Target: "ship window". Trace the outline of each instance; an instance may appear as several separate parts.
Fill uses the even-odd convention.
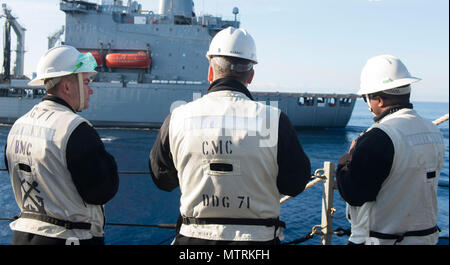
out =
[[[333,97],[332,98],[328,98],[328,104],[331,108],[332,107],[336,106],[337,99]]]
[[[352,99],[350,98],[341,98],[340,101],[340,106],[350,106],[352,102]]]
[[[305,98],[303,97],[299,97],[298,102],[299,105],[304,105],[305,103]]]
[[[23,90],[21,89],[10,88],[9,91],[9,95],[12,96],[22,96],[23,92]]]
[[[6,89],[0,88],[0,97],[3,97],[8,96],[8,90]]]
[[[19,97],[34,98],[41,97],[46,94],[46,93],[45,89],[33,89],[15,88],[0,88],[0,96],[3,97]]]
[[[302,106],[313,106],[314,104],[314,97],[300,97],[298,101],[298,104]]]
[[[317,99],[317,103],[318,107],[324,107],[325,105],[325,98],[321,97],[318,97]]]

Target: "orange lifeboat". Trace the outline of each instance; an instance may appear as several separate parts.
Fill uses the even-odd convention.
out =
[[[149,67],[151,63],[151,59],[149,58],[145,52],[139,52],[137,53],[111,53],[109,54],[105,57],[106,61],[106,66],[112,68],[147,68]]]
[[[99,67],[103,65],[104,61],[104,59],[102,55],[97,51],[89,51],[93,56],[95,59],[97,63],[98,68]],[[88,52],[83,52],[81,53],[85,54]]]

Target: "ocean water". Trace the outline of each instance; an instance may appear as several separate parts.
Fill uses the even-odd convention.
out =
[[[108,223],[137,224],[175,224],[179,211],[179,197],[180,193],[178,189],[170,193],[158,190],[148,174],[120,174],[120,187],[117,194],[106,206],[106,217]],[[330,161],[336,164],[340,156],[347,151],[352,141],[362,131],[373,123],[372,117],[363,101],[358,100],[349,123],[345,129],[303,130],[298,131],[299,139],[312,163],[312,171],[323,167],[324,161]],[[159,130],[143,130],[99,129],[98,131],[107,149],[115,158],[121,172],[135,171],[148,172],[148,159],[149,153]],[[323,186],[319,184],[283,204],[281,212],[281,219],[286,222],[288,228],[284,230],[285,242],[300,238],[309,233],[314,225],[319,225],[321,221],[321,201]],[[146,245],[169,244],[174,234],[174,230],[145,227],[136,227],[107,225],[105,229],[106,237],[106,244],[135,245]],[[446,147],[444,167],[438,182],[447,186],[438,188],[438,201],[439,205],[438,224],[442,231],[439,236],[448,237],[449,230],[449,191],[448,187],[449,178],[449,129],[448,122],[438,125],[445,138]],[[11,217],[17,215],[19,211],[15,201],[7,172],[0,171],[0,218]],[[423,117],[433,120],[449,112],[449,103],[414,102],[414,107]],[[334,196],[334,206],[336,210],[333,221],[333,229],[340,227],[348,230],[349,224],[345,217],[345,204],[336,189]],[[12,233],[8,225],[9,221],[0,221],[0,244],[10,244]],[[0,168],[4,168],[4,147],[10,126],[0,126]],[[346,245],[348,237],[333,236],[332,241],[333,245]],[[316,235],[302,245],[320,245],[320,237]]]

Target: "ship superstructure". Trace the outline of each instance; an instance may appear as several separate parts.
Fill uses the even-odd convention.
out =
[[[80,114],[97,126],[118,127],[159,127],[173,108],[179,105],[203,96],[208,86],[207,75],[208,63],[205,54],[214,35],[220,30],[229,26],[240,27],[240,22],[236,20],[223,20],[219,17],[208,15],[197,16],[192,0],[160,0],[158,12],[144,11],[139,3],[134,1],[103,0],[99,3],[80,1],[62,0],[59,7],[66,15],[64,44],[73,46],[82,52],[91,52],[97,60],[97,74],[91,85],[94,91],[90,101],[90,108]],[[277,106],[288,115],[295,127],[345,127],[351,115],[357,95],[351,94],[320,94],[263,92],[252,92],[256,100]],[[27,80],[11,80],[0,85],[0,122],[11,123],[26,112],[37,103],[45,92],[43,88],[30,87],[26,85]],[[233,8],[233,15],[239,14],[238,8]]]

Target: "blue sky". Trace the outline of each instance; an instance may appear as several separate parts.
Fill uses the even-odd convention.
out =
[[[255,38],[259,63],[255,68],[256,74],[250,90],[304,92],[343,93],[354,93],[358,90],[360,72],[366,61],[373,56],[383,54],[392,54],[402,59],[412,75],[422,78],[420,82],[413,84],[412,101],[438,101],[449,102],[449,0],[312,0],[308,1],[294,0],[194,0],[197,15],[206,14],[219,15],[226,19],[233,19],[232,8],[236,5],[240,11],[239,18],[242,27],[247,29]],[[25,74],[29,75],[33,72],[40,56],[47,49],[47,35],[56,31],[64,24],[64,13],[59,10],[58,0],[0,0],[8,5],[19,18],[20,23],[27,29],[26,37]],[[140,0],[143,9],[157,11],[159,0]]]

